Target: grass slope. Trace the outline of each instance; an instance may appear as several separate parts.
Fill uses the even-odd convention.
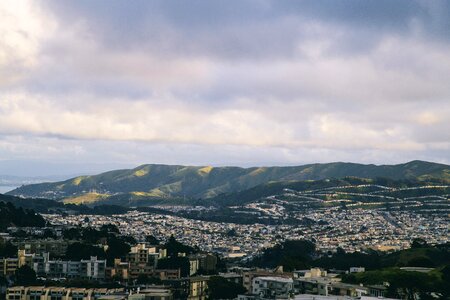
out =
[[[149,199],[157,199],[161,200],[190,198],[195,199],[203,199],[212,198],[225,193],[231,193],[250,189],[256,186],[277,181],[294,181],[317,180],[328,178],[342,178],[348,176],[367,178],[383,177],[398,180],[408,179],[419,180],[439,179],[445,182],[450,182],[450,167],[446,165],[419,161],[413,161],[405,164],[380,166],[345,163],[313,164],[300,166],[286,167],[262,167],[256,168],[193,166],[167,165],[143,165],[133,169],[111,171],[92,176],[82,176],[59,182],[28,185],[13,190],[8,194],[29,197],[40,197],[54,199],[65,199],[69,198],[71,203],[79,202],[83,203],[110,200],[115,202],[127,195],[134,202]],[[91,195],[80,198],[84,195]]]

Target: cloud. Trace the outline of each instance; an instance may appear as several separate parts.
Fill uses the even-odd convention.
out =
[[[3,1],[0,6],[0,88],[16,82],[25,77],[27,73],[35,67],[38,63],[38,53],[41,41],[45,38],[47,31],[51,31],[53,24],[40,16],[42,15],[37,8],[29,2],[23,1]]]
[[[86,160],[107,159],[123,161],[134,153],[135,160],[145,162],[149,158],[134,145],[149,150],[157,160],[179,162],[200,162],[202,157],[212,162],[274,162],[285,163],[336,160],[391,162],[409,157],[449,162],[445,151],[450,150],[450,111],[448,103],[450,96],[450,42],[447,35],[450,16],[447,2],[403,1],[348,1],[331,5],[320,1],[286,2],[255,0],[232,3],[199,1],[185,2],[137,1],[131,5],[118,1],[45,1],[1,2],[0,7],[0,35],[6,37],[0,40],[0,136],[5,138],[1,147],[6,158],[24,157],[20,149],[28,143],[42,159],[51,159],[57,150],[61,158],[75,155]],[[244,154],[245,160],[217,149],[226,149]],[[111,144],[125,152],[126,156],[107,150]],[[89,155],[95,148],[106,155],[95,157]],[[186,155],[173,147],[198,151]],[[156,151],[166,151],[171,158],[156,155]],[[75,143],[79,152],[70,151]],[[55,146],[46,148],[44,140]]]

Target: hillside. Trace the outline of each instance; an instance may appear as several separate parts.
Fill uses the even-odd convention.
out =
[[[294,181],[317,180],[329,178],[341,178],[349,176],[364,178],[377,178],[381,177],[396,180],[405,180],[424,181],[437,179],[446,182],[450,182],[450,167],[446,165],[420,161],[413,161],[405,164],[376,166],[351,163],[340,163],[315,164],[287,167],[257,167],[251,168],[167,165],[143,165],[134,169],[116,170],[92,176],[82,176],[59,182],[25,185],[10,192],[7,194],[28,197],[39,197],[51,199],[64,199],[65,203],[81,204],[110,203],[128,205],[141,201],[163,201],[167,199],[182,201],[187,198],[192,199],[206,199],[215,197],[222,194],[243,191],[259,185],[277,181]]]
[[[53,200],[41,198],[22,198],[14,196],[8,195],[0,194],[0,205],[6,204],[10,204],[18,208],[21,208],[25,210],[32,210],[38,213],[56,213],[60,214],[69,213],[80,213],[84,214],[105,215],[118,214],[125,213],[128,209],[124,207],[113,205],[99,205],[92,208],[84,205],[64,204],[64,203]]]
[[[421,209],[439,209],[446,213],[450,208],[448,198],[450,191],[450,185],[437,180],[425,182],[412,180],[393,180],[384,178],[370,179],[351,177],[346,178],[309,181],[270,182],[239,192],[224,194],[205,200],[212,204],[216,203],[226,206],[236,206],[258,201],[263,201],[288,203],[303,207],[326,207],[348,205],[362,207],[368,207],[389,206],[390,210],[400,207],[404,209],[410,208]]]
[[[10,226],[21,227],[26,227],[30,226],[37,227],[41,227],[45,226],[45,221],[41,215],[37,214],[32,210],[24,209],[20,207],[16,208],[13,204],[9,203],[0,202],[0,230],[4,230]]]

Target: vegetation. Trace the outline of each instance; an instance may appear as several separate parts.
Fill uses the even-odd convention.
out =
[[[38,214],[37,214],[32,210],[24,209],[20,207],[16,208],[13,204],[9,203],[0,202],[0,230],[4,230],[8,227],[12,226],[21,227],[41,227],[45,226],[45,220]]]
[[[156,165],[143,165],[133,169],[112,171],[93,176],[83,176],[74,178],[61,182],[36,184],[23,186],[9,193],[13,195],[23,195],[31,197],[43,197],[52,191],[54,199],[71,198],[67,201],[78,203],[109,204],[138,206],[170,200],[182,202],[185,197],[189,199],[208,199],[223,194],[227,194],[242,191],[273,182],[320,180],[328,178],[342,178],[350,176],[364,178],[374,178],[383,177],[392,180],[406,180],[421,181],[440,180],[446,183],[450,182],[450,171],[447,165],[418,161],[413,161],[405,164],[380,166],[345,163],[314,164],[292,167],[275,167],[253,168],[223,167],[208,167]]]
[[[0,240],[0,258],[14,257],[17,256],[17,252],[18,252],[17,246],[13,245],[11,242],[7,241]]]
[[[266,249],[261,255],[250,262],[250,265],[261,267],[273,268],[281,265],[285,271],[292,271],[296,269],[305,269],[311,266],[315,252],[315,246],[313,242],[302,240],[288,240],[271,248]]]
[[[146,284],[144,285],[151,284],[162,284],[162,280],[160,278],[156,277],[149,277],[148,275],[144,274],[140,274],[137,279],[136,282],[138,284]]]
[[[160,269],[180,269],[181,276],[184,277],[188,276],[190,271],[189,259],[186,257],[171,256],[171,257],[160,259],[158,261],[157,268]]]
[[[98,259],[102,259],[106,258],[106,255],[103,249],[99,247],[86,243],[82,243],[76,242],[77,243],[70,244],[67,248],[65,258],[70,260],[74,260],[77,261],[83,259],[88,259],[92,256],[96,256]]]
[[[230,281],[223,277],[219,276],[211,276],[208,282],[208,293],[209,299],[236,299],[238,295],[246,292],[246,289],[241,285],[232,281]]]
[[[124,258],[130,251],[130,245],[137,243],[133,237],[120,235],[118,228],[112,224],[107,224],[102,226],[99,231],[93,228],[71,228],[63,231],[63,238],[71,240],[76,240],[81,241],[72,244],[68,246],[65,258],[75,260],[88,259],[92,256],[96,256],[99,258],[106,258],[109,265],[112,264],[115,258]],[[103,247],[96,246],[101,243],[107,245],[107,250],[105,251]]]
[[[185,254],[190,254],[198,252],[198,250],[191,247],[183,244],[177,241],[176,240],[172,234],[171,236],[165,245],[165,247],[167,250],[167,255],[172,257],[177,256],[182,253]]]
[[[100,205],[93,207],[89,207],[84,205],[66,204],[53,200],[41,198],[22,198],[8,195],[0,194],[0,203],[10,203],[17,207],[21,207],[24,209],[31,209],[39,213],[47,213],[54,212],[64,214],[69,212],[72,213],[77,213],[97,215],[104,215],[121,214],[125,213],[129,210],[124,207],[116,205]]]
[[[28,265],[24,265],[16,270],[15,275],[15,282],[17,285],[21,285],[28,286],[33,285],[36,281],[36,274],[34,270],[30,267]]]
[[[287,218],[283,219],[275,218],[264,216],[260,213],[252,211],[249,213],[245,213],[248,211],[244,208],[240,207],[238,209],[234,208],[224,207],[219,207],[218,209],[212,210],[206,210],[180,211],[176,213],[176,215],[185,218],[206,221],[224,223],[249,224],[253,224],[258,223],[268,225],[277,225],[281,224],[294,225],[299,225],[304,224],[304,221],[296,218]]]
[[[147,237],[146,235],[146,242],[150,244],[151,245],[159,245],[160,243],[160,242],[156,237],[152,235],[148,235]]]
[[[198,249],[193,248],[189,246],[183,244],[175,240],[173,234],[169,239],[165,245],[167,252],[168,257],[163,259],[159,259],[157,267],[159,269],[180,269],[181,275],[184,277],[189,275],[190,269],[189,259],[185,255],[194,253],[198,252]]]
[[[438,267],[450,265],[450,244],[431,246],[424,244],[419,247],[407,249],[390,253],[380,252],[369,250],[366,252],[357,252],[347,253],[339,247],[336,253],[324,255],[316,252],[314,243],[308,241],[288,240],[271,248],[266,249],[261,255],[249,262],[249,265],[253,266],[273,268],[279,266],[283,266],[285,270],[303,269],[311,267],[319,267],[327,269],[332,269],[347,270],[351,267],[363,267],[367,270],[373,270],[396,267]]]
[[[402,299],[415,299],[415,294],[419,294],[420,299],[430,299],[432,292],[442,293],[444,299],[450,296],[447,285],[448,285],[448,281],[444,280],[442,271],[434,271],[426,273],[402,270],[398,268],[385,268],[385,269],[370,271],[347,275],[343,279],[345,282],[357,284],[363,283],[364,285],[377,284],[381,284],[384,282],[389,282],[387,294],[388,297],[397,297],[401,296]]]
[[[256,201],[270,196],[277,195],[277,198],[285,200],[289,202],[304,202],[300,195],[292,195],[292,191],[303,192],[304,196],[312,197],[321,200],[332,200],[345,199],[363,202],[387,202],[389,198],[379,197],[375,198],[363,195],[374,191],[374,186],[378,185],[387,187],[392,189],[386,190],[378,190],[379,196],[401,198],[407,197],[430,196],[443,196],[450,193],[450,187],[436,187],[428,189],[407,189],[413,187],[422,187],[430,184],[434,186],[439,185],[448,185],[440,180],[422,182],[415,180],[395,180],[384,178],[376,178],[372,179],[352,177],[345,177],[338,179],[331,179],[304,181],[288,181],[272,182],[254,187],[243,191],[219,195],[210,199],[204,199],[206,203],[212,205],[218,204],[224,206],[233,206]],[[309,204],[312,207],[321,207],[322,204],[317,202]],[[312,191],[323,190],[321,193],[316,194]],[[357,187],[362,185],[371,185],[367,187]],[[360,193],[357,195],[352,195],[348,193]],[[343,190],[342,187],[348,187]]]
[[[343,275],[344,282],[357,284],[361,283],[365,285],[389,283],[388,297],[412,299],[415,294],[419,294],[421,299],[430,299],[432,291],[440,293],[444,299],[450,296],[450,289],[448,285],[450,277],[450,244],[432,246],[428,245],[423,241],[418,240],[412,244],[416,247],[391,253],[386,253],[371,251],[364,253],[346,253],[340,248],[335,254],[323,255],[318,259],[319,253],[315,252],[314,244],[307,241],[288,241],[265,250],[262,255],[252,260],[248,265],[273,268],[282,265],[285,271],[291,271],[297,269],[303,269],[311,267],[321,267],[327,269],[334,269],[347,270],[351,267],[365,267],[367,271],[354,274]],[[434,267],[435,269],[427,273],[399,269],[403,267]]]

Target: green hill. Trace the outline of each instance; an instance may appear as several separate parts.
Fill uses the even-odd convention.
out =
[[[116,170],[92,176],[82,176],[59,182],[25,185],[10,192],[7,194],[28,197],[39,197],[51,199],[64,199],[65,203],[85,204],[108,203],[130,205],[140,201],[164,201],[169,199],[181,202],[185,199],[209,199],[225,193],[231,193],[246,190],[264,184],[277,181],[296,181],[317,180],[331,178],[341,178],[350,176],[362,178],[377,178],[381,177],[396,180],[413,180],[417,181],[440,180],[446,183],[450,182],[450,166],[441,164],[419,161],[413,161],[405,164],[376,166],[351,163],[340,163],[315,164],[287,167],[257,167],[251,168],[167,165],[143,165],[134,169]]]

